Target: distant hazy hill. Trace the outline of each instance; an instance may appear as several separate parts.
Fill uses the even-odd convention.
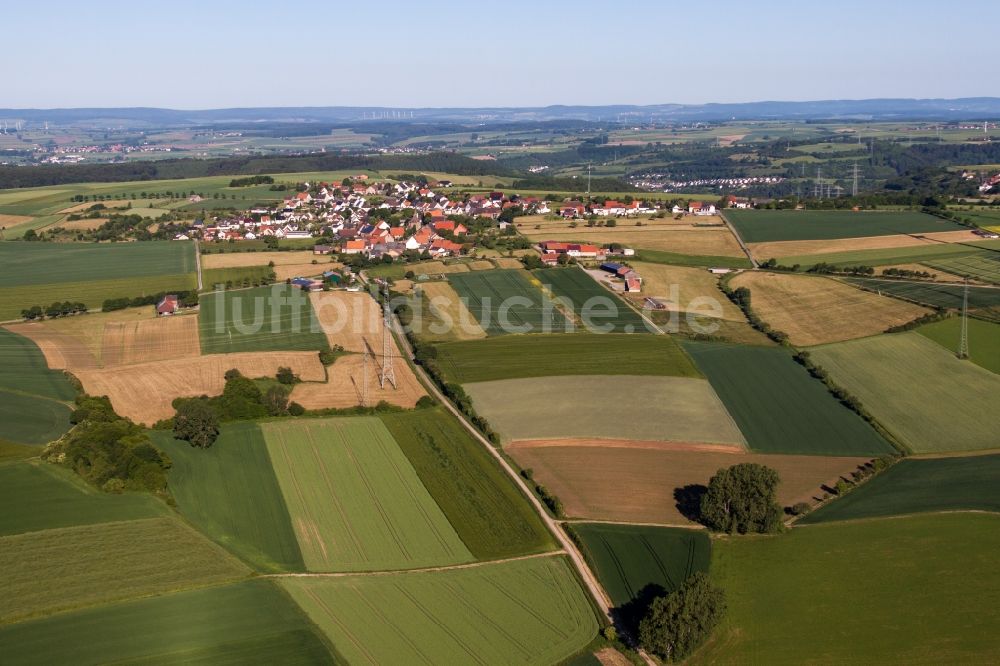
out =
[[[969,120],[1000,117],[1000,97],[954,99],[883,99],[792,102],[768,101],[744,103],[687,105],[683,104],[591,106],[574,106],[470,108],[310,107],[273,107],[189,110],[143,108],[0,109],[0,118],[62,123],[126,121],[161,125],[207,124],[239,122],[352,122],[364,120],[431,121],[529,121],[575,119],[584,120],[661,121],[776,120],[868,119],[877,120]]]

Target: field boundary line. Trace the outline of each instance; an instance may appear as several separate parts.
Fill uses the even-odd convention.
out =
[[[564,553],[569,556],[571,561],[593,599],[597,604],[606,620],[610,623],[612,619],[610,610],[613,605],[603,588],[585,562],[580,552],[561,528],[560,524],[547,513],[538,498],[533,494],[524,481],[515,471],[510,464],[482,434],[464,418],[460,411],[442,394],[440,390],[427,376],[423,368],[413,365],[416,376],[421,380],[430,395],[439,401],[459,421],[469,434],[489,452],[532,505],[550,532],[562,546]],[[409,343],[401,333],[398,319],[393,317],[392,324],[394,332],[401,346],[406,352],[408,362],[413,359],[413,350]]]
[[[649,522],[621,521],[622,520],[608,520],[589,518],[568,518],[558,520],[557,523],[570,525],[577,524],[600,524],[645,527],[655,527],[685,529],[695,531],[707,531],[706,527],[695,524],[676,524]]]
[[[832,520],[818,522],[802,523],[797,520],[791,524],[791,528],[810,527],[818,527],[836,525],[843,523],[859,523],[890,520],[906,519],[924,516],[956,514],[977,514],[992,515],[1000,517],[1000,511],[994,511],[982,509],[939,509],[931,511],[919,511],[883,516],[873,516]]]
[[[449,565],[445,565],[405,569],[357,571],[323,572],[288,572],[261,574],[256,578],[339,578],[359,576],[365,577],[392,576],[419,573],[430,573],[455,570],[470,569],[519,561],[563,556],[568,554],[563,550],[556,550],[495,560],[488,560]]]
[[[724,211],[720,210],[719,215],[731,233],[735,238],[743,251],[747,256],[752,265],[752,269],[758,269],[759,265],[748,247],[735,227],[725,215]]]

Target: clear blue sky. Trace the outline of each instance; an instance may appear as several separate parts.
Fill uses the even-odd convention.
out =
[[[0,107],[149,106],[178,107],[377,105],[404,107],[686,103],[853,98],[999,96],[995,0],[833,2],[705,0],[701,2],[556,0],[489,2],[339,2],[335,0],[286,2],[179,0],[167,3],[50,1],[9,2],[0,23],[5,59],[0,85]]]

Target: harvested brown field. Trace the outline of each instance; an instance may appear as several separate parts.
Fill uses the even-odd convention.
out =
[[[313,310],[331,346],[341,345],[346,351],[363,352],[365,337],[374,349],[381,351],[382,313],[378,303],[368,294],[364,292],[331,291],[329,292],[310,292],[309,296]]]
[[[468,263],[468,265],[470,270],[474,271],[485,270],[490,270],[496,267],[494,265],[492,262],[485,260],[475,260]]]
[[[302,251],[243,252],[202,254],[201,260],[204,269],[241,267],[267,265],[271,262],[276,266],[310,264],[314,260],[324,267],[323,270],[329,270],[328,266],[338,267],[342,264],[330,261],[330,256],[316,255],[310,250]]]
[[[118,413],[140,423],[151,425],[157,421],[172,416],[174,412],[171,403],[174,398],[221,394],[224,387],[224,373],[233,367],[248,377],[273,377],[281,366],[291,367],[305,382],[321,382],[325,380],[325,371],[315,352],[245,352],[202,356],[145,363],[109,368],[74,371],[86,392],[93,395],[107,395]]]
[[[351,354],[340,358],[328,369],[328,381],[324,383],[302,383],[295,386],[290,398],[307,409],[346,408],[361,405],[364,387],[364,361],[361,354]],[[381,401],[407,408],[414,407],[419,398],[426,394],[410,367],[393,346],[393,366],[396,382],[396,389],[387,382],[383,389],[378,382],[381,369],[381,345],[379,340],[372,343],[379,353],[368,358],[367,368],[368,380],[368,404],[373,405]]]
[[[775,469],[781,478],[777,500],[785,506],[822,496],[822,484],[833,485],[841,475],[847,475],[868,458],[753,454],[746,453],[706,450],[696,445],[680,444],[674,448],[662,447],[595,446],[549,445],[545,441],[513,442],[504,448],[522,468],[532,468],[535,479],[562,501],[567,515],[574,518],[681,525],[692,524],[678,510],[674,490],[691,485],[706,485],[718,469],[742,462],[760,463]]]
[[[96,204],[94,202],[83,202],[63,209],[57,212],[62,214],[77,213],[75,212],[85,211]],[[135,205],[142,202],[132,202],[125,200],[107,200],[98,203],[103,204],[105,208],[125,208],[131,203]]]
[[[864,250],[934,245],[942,243],[955,243],[983,240],[970,231],[958,230],[959,231],[937,232],[915,235],[893,235],[823,240],[778,241],[746,244],[753,255],[760,260],[775,258]]]
[[[18,215],[0,214],[0,227],[10,227],[28,222],[29,222],[35,218],[30,216]]]
[[[45,357],[47,366],[52,369],[75,371],[83,369],[92,369],[98,367],[98,361],[94,354],[81,339],[67,333],[52,328],[43,323],[24,323],[5,326],[8,330],[31,339],[39,348]]]
[[[732,233],[724,226],[697,227],[687,224],[669,226],[665,225],[636,227],[632,226],[620,226],[612,228],[596,227],[591,228],[583,227],[559,231],[549,230],[522,230],[532,240],[576,241],[595,244],[620,243],[628,247],[642,249],[668,251],[681,254],[744,257],[744,253]]]
[[[45,354],[49,367],[69,370],[100,367],[105,327],[109,324],[131,324],[155,318],[155,311],[150,307],[127,309],[104,313],[90,313],[75,316],[29,323],[11,325],[8,328],[35,341]]]
[[[69,230],[95,230],[108,221],[107,218],[95,218],[93,219],[84,219],[72,221],[67,221],[59,222],[49,225],[49,227],[60,227]]]
[[[315,277],[326,271],[331,270],[340,266],[327,263],[314,264],[310,263],[305,263],[301,264],[289,264],[277,266],[273,269],[276,275],[276,280],[280,282],[289,279],[299,277]]]
[[[651,297],[666,305],[668,311],[689,312],[706,315],[711,315],[718,311],[722,320],[745,322],[745,318],[741,310],[725,296],[718,286],[719,278],[704,268],[695,268],[634,261],[629,264],[640,273],[643,279],[642,291],[638,294],[627,296],[641,307],[646,297]],[[714,300],[720,306],[717,311],[711,304]]]
[[[420,318],[418,333],[421,337],[428,340],[465,340],[486,338],[486,334],[476,318],[462,301],[457,293],[447,281],[420,283],[416,288],[424,297],[422,307],[427,308],[426,315]]]
[[[154,361],[172,360],[198,356],[200,352],[198,318],[190,315],[176,315],[128,322],[109,322],[105,324],[103,336],[101,361],[104,367],[109,367]]]
[[[523,268],[524,264],[518,258],[510,257],[499,257],[494,260],[497,267],[501,269],[516,269]]]
[[[401,279],[393,281],[392,288],[393,291],[404,294],[408,294],[412,292],[414,285],[414,281],[406,279]]]
[[[846,340],[880,334],[890,327],[906,323],[931,312],[927,308],[860,290],[834,279],[781,273],[753,272],[748,271],[737,276],[729,283],[733,288],[746,287],[751,290],[751,305],[758,315],[775,329],[786,332],[792,344],[806,346]]]

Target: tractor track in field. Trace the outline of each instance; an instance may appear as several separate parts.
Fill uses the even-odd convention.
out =
[[[478,568],[518,561],[555,557],[567,555],[567,551],[560,550],[550,551],[501,559],[480,561],[460,564],[407,569],[345,572],[293,572],[262,574],[256,578],[278,579],[283,578],[334,578],[359,577],[394,576],[415,573],[426,573]]]

